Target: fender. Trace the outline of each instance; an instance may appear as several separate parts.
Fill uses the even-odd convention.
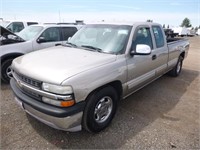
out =
[[[15,58],[25,54],[21,53],[9,53],[0,57],[1,61],[1,63],[5,61],[6,59],[11,58]]]

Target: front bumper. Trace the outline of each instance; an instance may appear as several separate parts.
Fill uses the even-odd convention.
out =
[[[18,104],[22,104],[21,105],[26,112],[35,118],[51,127],[62,130],[69,131],[77,131],[81,130],[81,124],[84,106],[85,106],[85,102],[80,102],[76,104],[73,106],[66,108],[61,108],[47,104],[46,104],[41,101],[39,101],[28,96],[22,92],[21,91],[16,84],[15,80],[13,78],[10,80],[10,84],[13,91],[16,97]]]

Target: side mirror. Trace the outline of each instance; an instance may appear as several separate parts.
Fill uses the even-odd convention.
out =
[[[151,50],[150,46],[143,44],[137,44],[136,46],[136,50],[132,50],[130,53],[132,55],[147,55],[151,54]]]
[[[38,43],[41,43],[46,42],[45,38],[43,37],[39,37],[37,40]]]
[[[10,35],[10,34],[6,37],[9,39],[16,39],[17,37],[13,35]]]

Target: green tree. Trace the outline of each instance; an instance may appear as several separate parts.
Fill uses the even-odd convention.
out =
[[[181,27],[191,27],[192,26],[190,22],[190,21],[191,20],[186,17],[182,22]]]

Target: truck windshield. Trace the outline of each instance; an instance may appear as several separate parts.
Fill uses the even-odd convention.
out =
[[[27,27],[18,33],[18,35],[22,38],[27,41],[32,39],[36,37],[43,29],[43,27],[39,26],[29,26]]]
[[[129,35],[131,30],[131,26],[125,25],[86,25],[86,26],[82,28],[68,41],[70,45],[75,45],[78,47],[80,47],[88,49],[95,50],[99,52],[112,53],[116,54],[123,53],[128,40]]]

